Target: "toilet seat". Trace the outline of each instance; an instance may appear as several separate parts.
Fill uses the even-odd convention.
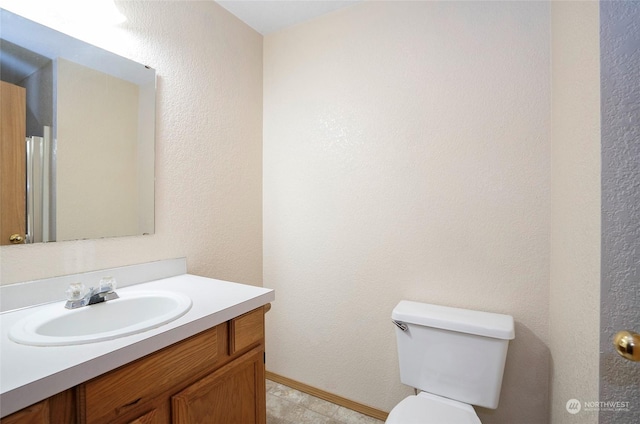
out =
[[[385,423],[388,424],[481,424],[481,422],[472,406],[470,405],[424,392],[420,392],[417,396],[409,396],[396,405],[390,413]]]

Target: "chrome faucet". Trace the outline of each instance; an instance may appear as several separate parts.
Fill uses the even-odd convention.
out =
[[[116,285],[115,279],[111,277],[105,277],[101,279],[98,287],[91,287],[87,292],[83,283],[72,283],[66,291],[67,297],[65,308],[70,309],[74,309],[95,304],[100,303],[119,298],[119,297],[115,291]]]

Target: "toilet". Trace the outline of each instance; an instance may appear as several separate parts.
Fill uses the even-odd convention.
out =
[[[387,424],[482,424],[472,405],[495,409],[498,405],[509,340],[515,338],[513,316],[463,309],[403,300],[392,311],[392,321],[396,326],[396,330],[401,382],[421,392],[404,399],[392,409],[386,421]]]

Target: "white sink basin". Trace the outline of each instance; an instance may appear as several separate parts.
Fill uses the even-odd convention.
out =
[[[63,302],[41,307],[35,312],[19,321],[10,328],[9,338],[17,343],[36,346],[59,346],[83,344],[109,340],[141,332],[161,326],[182,316],[191,308],[192,302],[189,297],[181,293],[166,291],[124,291],[118,292],[120,298],[71,310],[65,308]]]

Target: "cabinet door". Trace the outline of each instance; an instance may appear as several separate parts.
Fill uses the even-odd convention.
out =
[[[262,346],[249,352],[195,383],[172,397],[172,416],[174,424],[208,423],[213,424],[266,424],[266,402],[264,368],[264,350]]]
[[[12,235],[16,234],[25,239],[26,226],[26,89],[0,80],[0,206],[2,212],[0,219],[0,245],[7,245],[13,243],[10,239]]]

